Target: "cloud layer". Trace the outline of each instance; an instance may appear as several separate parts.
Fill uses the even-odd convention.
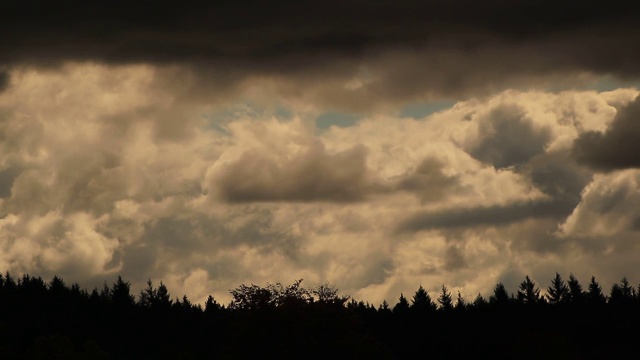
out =
[[[348,294],[374,302],[395,301],[400,292],[411,293],[420,283],[435,292],[444,283],[470,297],[502,281],[513,289],[526,273],[545,284],[556,272],[573,272],[582,282],[596,274],[606,284],[638,270],[631,258],[639,228],[637,163],[630,161],[599,160],[603,153],[633,160],[623,140],[633,133],[638,104],[636,88],[607,91],[507,91],[464,101],[421,119],[399,118],[394,112],[370,114],[348,127],[315,128],[316,107],[291,106],[286,117],[278,109],[262,106],[261,94],[243,90],[246,98],[234,104],[213,95],[216,91],[198,92],[204,85],[180,67],[72,63],[53,69],[14,67],[0,101],[0,269],[49,276],[56,274],[88,286],[101,286],[105,278],[121,274],[140,289],[148,278],[166,283],[177,297],[185,293],[198,302],[211,293],[226,302],[229,290],[242,283],[288,282],[302,277],[309,283],[329,281]]]

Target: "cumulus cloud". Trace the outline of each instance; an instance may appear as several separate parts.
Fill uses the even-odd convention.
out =
[[[579,162],[600,171],[611,171],[620,169],[635,168],[640,167],[640,157],[637,150],[637,139],[640,138],[640,98],[636,98],[634,101],[621,108],[612,122],[604,132],[596,131],[588,131],[581,134],[574,144],[573,154]]]
[[[474,146],[470,153],[479,160],[489,163],[498,168],[503,168],[523,164],[536,155],[543,153],[550,140],[550,135],[548,129],[534,129],[531,120],[526,118],[523,109],[513,105],[503,105],[493,110],[488,114],[487,119],[481,120],[479,131],[480,142]]]
[[[256,150],[246,152],[236,161],[217,170],[213,186],[217,195],[225,201],[234,202],[287,201],[310,201],[319,200],[343,202],[363,200],[374,185],[370,182],[366,161],[367,150],[361,145],[335,154],[328,154],[321,144],[315,144],[289,159],[272,159]]]
[[[35,271],[43,272],[48,274],[52,272],[67,273],[83,272],[81,276],[85,280],[87,276],[110,273],[118,268],[109,266],[114,250],[118,245],[117,239],[107,237],[96,231],[96,225],[105,219],[96,218],[84,213],[77,213],[66,217],[58,211],[52,211],[41,217],[31,218],[24,214],[12,214],[5,217],[2,221],[3,237],[2,246],[4,254],[0,260],[5,267],[24,272]]]
[[[598,237],[611,237],[638,230],[637,223],[640,216],[639,206],[640,198],[640,172],[636,170],[627,170],[609,174],[600,174],[594,177],[593,181],[584,189],[580,203],[562,225],[561,230],[562,235],[567,236]]]

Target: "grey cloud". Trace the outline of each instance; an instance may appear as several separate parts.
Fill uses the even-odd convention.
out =
[[[163,277],[170,272],[170,267],[183,259],[169,259],[162,256],[166,249],[161,249],[155,244],[151,242],[145,242],[141,244],[133,244],[124,247],[119,251],[114,254],[114,259],[121,261],[122,267],[118,273],[124,276],[132,282],[143,283],[148,279],[152,273],[154,277]],[[151,280],[158,280],[157,278]]]
[[[530,120],[526,118],[523,109],[516,106],[503,105],[492,110],[485,120],[480,123],[480,135],[481,141],[469,153],[479,160],[492,164],[498,168],[503,168],[525,163],[534,156],[543,153],[546,145],[550,139],[549,131],[534,129]]]
[[[242,219],[242,227],[231,229],[224,227],[224,231],[220,240],[222,245],[229,247],[236,247],[239,245],[248,245],[262,253],[276,252],[284,255],[289,259],[293,261],[298,261],[300,254],[301,246],[304,240],[302,237],[290,233],[288,228],[279,228],[275,226],[273,211],[259,206],[242,206],[239,210],[233,213],[223,220],[223,224],[238,219]]]
[[[236,211],[231,211],[223,218],[209,217],[193,214],[187,217],[163,217],[145,225],[145,231],[142,237],[143,243],[153,246],[160,246],[167,251],[183,256],[187,256],[195,252],[199,253],[226,248],[233,248],[243,245],[248,245],[266,252],[277,251],[294,257],[299,247],[296,243],[300,240],[273,226],[273,214],[268,210],[248,206]],[[241,226],[229,227],[225,223],[241,221]]]
[[[560,203],[553,201],[547,201],[542,200],[529,202],[504,205],[498,205],[485,207],[463,208],[457,208],[449,210],[426,212],[419,212],[410,216],[399,224],[396,230],[399,232],[413,232],[431,229],[446,229],[465,228],[477,226],[497,226],[510,224],[531,218],[555,218],[569,213],[573,208],[567,204]]]
[[[20,173],[13,181],[11,192],[11,196],[3,205],[3,211],[10,213],[27,213],[43,215],[55,208],[58,202],[50,198],[51,190],[43,181],[43,175],[38,171],[31,168]]]
[[[239,262],[236,256],[228,255],[222,255],[214,261],[201,264],[193,264],[195,265],[199,265],[207,271],[210,278],[215,279],[226,280],[235,285],[240,285],[236,281],[236,279],[244,279],[251,278],[253,269],[245,266]]]
[[[625,107],[619,110],[613,121],[605,132],[590,131],[582,133],[574,142],[573,153],[578,162],[599,171],[605,172],[629,168],[640,168],[640,154],[638,140],[640,137],[640,97],[639,97]]]
[[[548,218],[540,218],[520,224],[514,224],[504,230],[504,238],[511,240],[510,245],[511,250],[526,254],[525,256],[553,255],[558,256],[565,256],[573,244],[573,240],[561,238],[555,235],[558,229],[558,219],[561,217],[555,218],[552,217]]]
[[[541,154],[535,157],[521,169],[522,173],[526,174],[537,188],[557,200],[562,199],[574,205],[579,204],[581,192],[584,188],[592,179],[592,173],[577,164],[568,150],[563,152],[557,152]]]
[[[80,154],[60,161],[54,172],[46,168],[28,168],[21,171],[17,169],[10,168],[0,173],[0,182],[6,182],[9,187],[11,197],[8,198],[4,208],[8,211],[18,213],[25,211],[40,213],[45,213],[51,209],[60,208],[67,213],[83,211],[99,214],[107,213],[112,209],[115,201],[123,197],[125,185],[122,173],[122,169],[118,170],[113,162],[118,160],[110,155],[94,154]]]
[[[9,86],[10,78],[10,74],[6,71],[0,68],[0,93],[1,93]]]
[[[527,274],[523,273],[523,271],[515,266],[511,265],[499,276],[497,282],[502,282],[505,286],[506,289],[509,294],[514,294],[517,292],[519,284],[521,283]],[[486,289],[488,296],[493,295],[492,290],[494,289]],[[540,284],[537,285],[540,286]]]
[[[307,151],[289,160],[283,159],[280,163],[261,154],[257,151],[246,151],[241,158],[234,162],[223,166],[216,176],[213,186],[219,197],[226,201],[240,203],[244,202],[293,201],[307,202],[316,201],[348,202],[363,200],[372,189],[373,185],[368,178],[368,170],[366,164],[367,149],[360,145],[335,154],[329,154],[321,145],[314,145]]]
[[[464,252],[457,246],[453,245],[449,245],[445,253],[444,262],[445,260],[444,268],[448,271],[453,271],[461,269],[467,267],[467,264],[464,256]]]
[[[352,272],[340,281],[345,288],[362,289],[375,284],[382,284],[393,272],[395,266],[391,258],[388,253],[372,253],[367,256],[366,260],[358,265],[357,270]]]
[[[224,218],[193,214],[177,214],[172,217],[162,217],[144,224],[144,231],[137,241],[122,247],[118,252],[123,267],[118,273],[142,284],[150,274],[162,278],[178,271],[200,268],[206,269],[211,278],[220,278],[231,282],[252,275],[253,269],[248,268],[237,260],[241,255],[237,250],[244,246],[257,250],[259,255],[267,255],[273,253],[281,254],[297,266],[303,268],[310,265],[300,262],[300,247],[303,239],[290,234],[284,229],[280,229],[273,225],[273,214],[268,210],[246,205],[235,211],[229,211]],[[241,222],[241,225],[232,227],[227,224]],[[232,251],[225,255],[225,250]]]
[[[577,164],[571,155],[570,151],[560,151],[540,154],[534,157],[527,163],[519,167],[518,171],[529,178],[534,186],[549,196],[554,208],[545,218],[559,222],[563,221],[581,201],[581,195],[584,188],[591,180],[593,174]],[[532,247],[540,249],[546,248],[540,243],[550,238],[543,234],[538,234],[532,241],[536,242]],[[548,243],[551,247],[555,246],[554,240],[550,239]],[[531,229],[530,232],[536,233],[536,229]],[[545,211],[543,206],[538,211]],[[549,232],[556,231],[550,227]],[[537,217],[537,214],[533,213],[533,217]]]
[[[454,188],[459,184],[457,177],[448,175],[443,172],[443,163],[437,159],[429,157],[423,160],[415,170],[415,171],[400,180],[397,185],[397,189],[416,193],[420,197],[422,202],[436,201],[441,199]]]
[[[20,174],[23,170],[19,167],[14,166],[6,168],[0,171],[0,198],[7,198],[11,196],[11,189],[15,180]]]
[[[145,232],[142,241],[154,247],[161,245],[166,251],[182,255],[188,254],[194,251],[205,251],[206,240],[202,235],[203,230],[201,226],[206,226],[210,228],[207,232],[208,237],[214,239],[218,238],[218,234],[210,230],[218,230],[216,226],[209,226],[214,220],[207,222],[198,221],[192,218],[182,219],[177,216],[174,218],[167,217],[158,219],[150,223],[145,225]]]

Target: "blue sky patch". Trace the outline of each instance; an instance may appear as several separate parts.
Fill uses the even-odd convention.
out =
[[[327,129],[332,126],[345,127],[349,127],[355,125],[361,118],[361,116],[353,114],[344,113],[335,111],[330,111],[322,114],[316,118],[316,127],[320,129]]]
[[[455,104],[455,101],[434,101],[436,102],[421,103],[417,103],[411,104],[406,106],[401,110],[400,117],[407,118],[413,118],[417,119],[425,117],[437,112],[445,109],[450,108]]]

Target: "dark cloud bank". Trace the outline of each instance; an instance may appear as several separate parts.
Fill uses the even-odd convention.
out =
[[[26,63],[45,65],[57,64],[66,60],[123,63],[187,64],[224,74],[232,82],[254,75],[295,75],[325,81],[327,77],[350,78],[364,67],[376,74],[376,81],[359,90],[370,99],[381,92],[389,96],[411,96],[423,91],[454,95],[467,92],[474,88],[486,90],[506,87],[512,80],[565,73],[586,72],[617,75],[623,78],[640,75],[640,68],[637,64],[640,15],[637,5],[631,2],[614,1],[602,6],[577,6],[572,2],[524,2],[459,0],[427,2],[420,1],[368,2],[356,1],[324,2],[312,4],[288,1],[265,2],[247,1],[212,5],[208,2],[181,3],[153,1],[95,3],[83,1],[49,2],[39,1],[7,1],[0,4],[0,63],[12,65]]]
[[[436,228],[455,228],[485,226],[505,225],[531,218],[556,218],[565,215],[573,209],[567,204],[557,201],[536,201],[533,202],[504,205],[455,209],[438,212],[426,212],[415,214],[401,224],[396,231],[401,232],[412,232]]]

